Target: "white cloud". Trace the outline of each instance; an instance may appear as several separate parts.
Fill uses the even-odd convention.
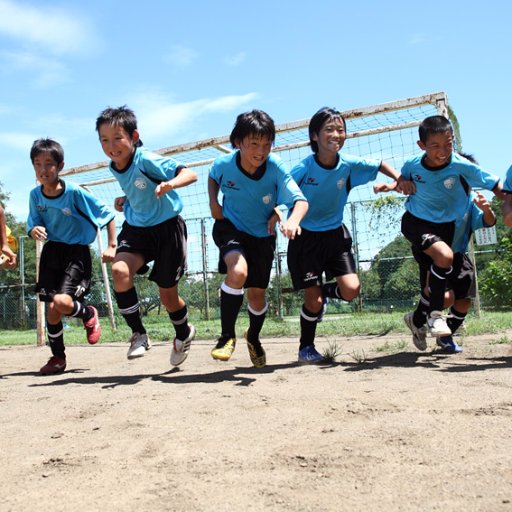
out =
[[[238,53],[229,57],[225,58],[224,62],[229,66],[236,67],[240,65],[245,61],[247,56],[246,52],[242,51]]]
[[[8,69],[32,73],[35,76],[32,80],[33,85],[38,88],[46,88],[71,81],[70,80],[68,69],[60,62],[52,58],[47,58],[39,54],[26,51],[0,51],[0,62],[3,61]]]
[[[26,44],[45,49],[50,52],[57,55],[72,54],[80,54],[88,52],[98,39],[93,33],[92,29],[82,14],[78,15],[60,8],[40,7],[35,7],[28,4],[9,0],[0,0],[0,33],[21,41]]]
[[[142,140],[146,137],[153,138],[169,137],[184,131],[197,124],[199,119],[207,114],[237,111],[257,98],[257,93],[250,93],[242,95],[225,96],[213,99],[205,98],[183,103],[174,103],[162,94],[156,93],[151,94],[146,91],[138,97],[134,97],[129,103],[134,109],[138,117]]]
[[[174,45],[171,49],[170,53],[164,57],[164,62],[175,66],[182,67],[186,67],[191,65],[195,61],[198,56],[198,52],[191,48],[185,47],[181,45]]]
[[[26,153],[28,159],[28,153],[33,142],[37,137],[33,134],[25,132],[0,132],[0,139],[1,143],[0,147],[6,147],[12,150],[18,150],[22,151]]]

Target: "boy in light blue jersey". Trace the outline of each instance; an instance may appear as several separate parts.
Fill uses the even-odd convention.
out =
[[[350,301],[359,295],[360,285],[352,252],[352,237],[343,222],[343,213],[350,191],[355,187],[373,181],[379,172],[399,182],[399,190],[409,194],[412,190],[412,184],[404,181],[396,171],[384,161],[364,158],[339,153],[346,139],[346,125],[342,114],[337,110],[325,107],[319,110],[311,119],[309,125],[309,136],[313,154],[307,157],[292,169],[291,173],[309,203],[309,209],[301,223],[302,235],[290,240],[288,247],[288,265],[295,290],[304,290],[304,303],[300,314],[301,332],[298,360],[302,363],[311,364],[322,362],[323,357],[314,346],[316,328],[325,298],[329,297]],[[336,282],[323,285],[323,273],[336,278]]]
[[[54,374],[64,371],[66,367],[66,359],[64,343],[62,317],[68,315],[82,319],[89,343],[94,344],[99,341],[101,329],[96,308],[83,304],[84,297],[89,291],[91,279],[92,267],[89,245],[96,239],[97,229],[107,226],[108,238],[108,246],[102,256],[103,261],[112,261],[115,253],[115,230],[114,213],[88,192],[74,183],[66,182],[59,178],[59,172],[64,168],[64,152],[61,145],[52,139],[38,139],[33,144],[30,155],[39,185],[30,192],[29,213],[27,224],[27,232],[33,239],[46,242],[43,247],[36,290],[40,299],[48,304],[47,313],[47,334],[52,356],[40,370],[44,375]]]
[[[418,145],[425,152],[406,161],[401,171],[404,178],[412,180],[416,188],[415,193],[409,196],[406,202],[406,212],[402,219],[402,232],[416,250],[423,252],[433,260],[430,270],[430,302],[427,312],[426,324],[432,336],[438,337],[451,336],[451,331],[442,314],[447,279],[451,273],[454,256],[451,246],[453,239],[456,220],[464,216],[467,206],[469,187],[483,188],[501,194],[501,184],[497,176],[486,171],[453,151],[453,130],[449,121],[443,116],[429,116],[420,124]],[[413,320],[408,313],[404,319],[413,334],[413,339],[421,339],[425,335],[420,331],[426,320],[421,321],[415,316]]]
[[[503,197],[502,210],[504,224],[509,227],[512,227],[512,165],[508,170],[506,176],[506,180],[503,187],[503,190],[506,194],[504,198]]]
[[[275,137],[275,126],[273,120],[264,111],[254,110],[239,115],[230,136],[230,142],[236,151],[215,160],[209,172],[208,187],[211,213],[214,219],[213,238],[220,251],[219,272],[228,274],[221,286],[221,335],[211,353],[215,360],[228,361],[235,349],[236,341],[235,325],[243,301],[244,287],[248,289],[249,328],[245,334],[251,362],[257,369],[266,365],[266,355],[259,337],[268,307],[264,294],[269,282],[275,247],[275,226],[277,219],[274,209],[277,205],[285,204],[291,211],[290,217],[279,228],[286,238],[293,238],[300,233],[299,224],[307,210],[307,203],[302,193],[285,168],[280,158],[270,153]],[[223,194],[222,206],[218,201],[219,191]]]
[[[111,159],[110,170],[119,183],[126,196],[115,198],[115,210],[125,213],[125,221],[118,236],[118,246],[112,269],[115,296],[120,311],[132,332],[129,342],[128,359],[139,358],[152,346],[141,319],[138,296],[134,284],[134,275],[147,269],[146,263],[155,262],[148,278],[158,285],[162,303],[166,308],[175,331],[170,358],[171,365],[177,366],[184,362],[188,355],[191,343],[195,335],[195,327],[188,322],[188,310],[185,302],[178,293],[178,284],[186,269],[187,233],[185,222],[180,215],[183,205],[180,197],[175,189],[189,185],[197,180],[197,174],[170,158],[161,156],[142,147],[137,126],[137,119],[132,110],[125,106],[117,108],[107,108],[97,117],[96,128],[104,153]]]

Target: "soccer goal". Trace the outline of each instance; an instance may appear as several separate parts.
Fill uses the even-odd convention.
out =
[[[449,115],[447,96],[443,91],[421,96],[403,99],[386,103],[342,111],[347,123],[347,138],[343,152],[369,158],[384,159],[399,170],[405,160],[417,153],[418,126],[425,117],[436,114]],[[218,252],[211,238],[212,220],[210,216],[207,189],[208,170],[214,159],[233,150],[229,144],[229,134],[218,137],[157,149],[156,153],[169,156],[197,172],[198,182],[179,191],[184,203],[182,215],[186,219],[189,236],[188,275],[205,283],[204,301],[209,302],[208,278],[217,271]],[[364,268],[376,253],[400,232],[399,219],[388,219],[377,228],[371,210],[366,207],[367,202],[375,199],[371,184],[353,189],[344,217],[345,223],[352,232],[356,261],[360,268]],[[62,170],[62,176],[81,185],[109,205],[113,205],[115,198],[124,194],[108,169],[109,162],[102,161]],[[276,143],[272,151],[279,154],[290,169],[310,153],[308,131],[309,117],[301,120],[277,125]],[[278,234],[275,273],[286,272],[286,240]],[[103,272],[105,295],[113,325],[114,321],[107,269],[104,265]],[[124,219],[122,214],[116,213],[116,223],[119,228]],[[99,244],[101,249],[102,238],[98,237]]]

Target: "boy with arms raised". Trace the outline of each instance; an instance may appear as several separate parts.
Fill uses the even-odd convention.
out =
[[[259,337],[268,307],[265,294],[270,278],[275,246],[275,226],[277,219],[274,209],[277,205],[284,204],[291,209],[291,216],[279,227],[284,236],[291,239],[300,234],[299,224],[308,208],[306,200],[278,157],[270,153],[275,137],[275,125],[269,115],[259,109],[239,115],[230,136],[230,141],[235,151],[214,161],[210,170],[208,184],[211,214],[214,219],[213,238],[220,251],[219,272],[227,274],[220,291],[221,313],[221,335],[211,353],[214,359],[228,361],[235,349],[236,339],[235,325],[243,301],[244,287],[248,289],[249,328],[245,335],[251,361],[255,367],[262,368],[266,363],[266,356]],[[223,195],[222,206],[218,201],[219,190]]]
[[[89,245],[95,240],[98,228],[107,226],[108,246],[102,256],[103,261],[112,261],[115,251],[115,225],[113,212],[88,192],[71,182],[65,182],[58,176],[64,165],[64,152],[61,145],[54,140],[46,138],[36,140],[31,148],[30,157],[38,180],[41,185],[31,190],[27,226],[27,232],[33,239],[46,242],[43,247],[36,290],[40,299],[48,304],[47,313],[47,333],[52,356],[40,370],[42,374],[48,375],[64,371],[66,367],[66,359],[64,343],[62,317],[66,315],[81,318],[84,324],[88,342],[93,345],[98,342],[101,332],[97,310],[92,306],[83,304],[84,297],[89,291],[91,279],[92,267]]]
[[[140,316],[138,296],[134,284],[134,275],[150,262],[155,261],[149,278],[159,286],[160,300],[167,310],[175,331],[171,352],[170,361],[173,366],[178,366],[187,358],[191,342],[196,334],[194,326],[188,323],[187,306],[178,293],[178,283],[186,270],[187,232],[185,222],[179,214],[183,206],[181,199],[175,189],[189,185],[197,180],[197,174],[170,158],[153,153],[142,147],[137,126],[136,116],[129,108],[124,106],[117,108],[107,108],[97,117],[96,126],[103,152],[111,159],[110,170],[119,183],[126,196],[115,198],[115,210],[124,212],[126,219],[118,236],[118,247],[112,267],[115,297],[120,311],[132,332],[127,357],[131,359],[143,356],[151,345]]]
[[[424,339],[425,333],[420,330],[426,322],[432,336],[439,337],[451,336],[452,332],[442,314],[447,279],[453,271],[454,252],[451,247],[453,242],[456,220],[462,218],[467,210],[469,187],[483,188],[500,194],[501,186],[498,176],[485,171],[453,150],[453,130],[449,120],[441,115],[427,117],[420,125],[418,146],[422,149],[423,153],[408,160],[402,168],[402,176],[414,182],[416,190],[406,201],[406,211],[402,218],[401,231],[414,248],[432,259],[429,278],[430,296],[425,318],[408,314],[403,318],[413,334],[413,339]]]
[[[316,328],[325,298],[329,297],[350,301],[359,295],[360,285],[352,252],[352,237],[343,222],[343,213],[351,188],[373,181],[379,172],[401,183],[398,189],[408,193],[413,189],[411,184],[403,181],[398,173],[384,161],[367,159],[339,153],[346,141],[346,123],[341,113],[334,109],[326,107],[316,112],[309,122],[310,144],[313,152],[292,169],[291,174],[308,200],[309,209],[301,224],[302,236],[289,240],[288,253],[288,265],[295,290],[304,290],[304,303],[300,314],[301,332],[298,361],[307,364],[322,363],[323,357],[316,349],[314,343]],[[336,277],[336,282],[322,285],[324,273]]]

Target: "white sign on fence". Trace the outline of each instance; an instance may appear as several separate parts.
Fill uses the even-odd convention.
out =
[[[497,243],[497,239],[495,226],[487,228],[482,228],[475,231],[475,240],[477,245],[489,245]]]

